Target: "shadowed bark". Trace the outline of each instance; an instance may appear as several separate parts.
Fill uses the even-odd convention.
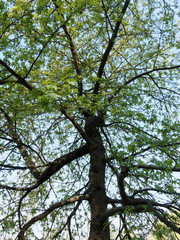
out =
[[[95,117],[89,117],[86,121],[86,127],[85,125],[86,134],[88,135],[89,139],[90,162],[91,164],[89,175],[90,183],[90,191],[92,191],[90,200],[91,214],[91,223],[89,240],[110,240],[110,235],[109,228],[107,220],[100,223],[98,220],[98,218],[101,214],[107,210],[106,194],[105,189],[105,149],[103,145],[102,139],[97,127],[101,122],[102,124],[102,119]]]

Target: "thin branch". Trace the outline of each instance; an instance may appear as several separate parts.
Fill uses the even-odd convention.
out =
[[[32,218],[22,227],[20,232],[19,233],[17,237],[18,240],[22,240],[26,239],[24,237],[25,231],[35,223],[43,219],[48,216],[51,212],[58,208],[71,204],[78,201],[87,200],[89,199],[89,194],[84,194],[86,195],[81,195],[72,197],[66,200],[59,202],[56,203],[50,206],[50,207],[40,214]]]
[[[49,37],[46,43],[45,43],[37,56],[31,66],[24,78],[27,78],[28,74],[29,75],[35,64],[43,52],[44,50],[50,42],[54,35],[58,32],[60,28],[62,28],[63,25],[67,23],[71,16],[69,16],[65,22],[66,23],[61,24]]]
[[[134,157],[149,150],[153,148],[151,145],[137,152],[130,154],[132,155],[127,156],[122,159],[123,161],[124,162],[130,158],[128,157]],[[179,146],[180,144],[180,142],[172,143],[168,143],[163,145],[163,143],[162,145],[160,141],[156,143],[156,147],[159,149],[161,149],[161,147],[168,147]],[[171,169],[174,171],[176,171],[176,170],[179,171],[178,168],[176,168]]]
[[[78,131],[83,138],[84,139],[85,139],[87,143],[88,141],[88,137],[86,133],[85,133],[81,127],[77,122],[74,117],[70,115],[67,111],[63,110],[60,111],[68,118],[66,119],[69,119],[74,126]]]
[[[158,89],[163,99],[165,108],[167,112],[169,112],[168,107],[166,105],[166,101],[163,93],[161,89],[161,86],[160,88],[158,84],[153,77],[152,78],[151,74],[148,74],[148,75]]]
[[[0,85],[3,85],[9,82],[7,80],[13,75],[11,74],[5,77],[0,80]],[[11,83],[15,83],[13,82],[11,81]]]
[[[0,184],[0,189],[12,190],[17,191],[27,191],[28,189],[28,187],[21,187],[23,188],[10,186],[8,185]]]
[[[27,167],[15,166],[7,164],[0,164],[0,171],[3,167],[3,170],[7,170],[5,169],[10,170],[25,170],[29,168]]]
[[[21,225],[21,205],[23,200],[31,191],[29,188],[24,195],[23,193],[23,195],[20,199],[18,205],[18,210],[17,208],[18,214],[18,218],[19,228],[21,229],[22,228]]]
[[[180,65],[175,65],[177,66],[165,67],[164,67],[153,69],[138,75],[130,79],[123,84],[123,86],[127,85],[138,78],[139,78],[145,75],[149,75],[150,73],[164,70],[168,70],[180,68]]]
[[[127,221],[126,223],[125,215],[124,217],[122,213],[120,216],[120,217],[123,223],[123,226],[125,230],[126,234],[129,240],[130,239],[131,240],[132,239],[130,235],[130,232],[127,226]],[[123,228],[122,229],[123,231]]]
[[[1,113],[2,112],[8,123],[8,128],[9,134],[14,142],[17,144],[17,148],[18,148],[21,155],[25,162],[31,173],[35,179],[38,179],[40,175],[40,172],[37,170],[35,162],[33,161],[29,155],[26,147],[23,143],[20,137],[17,133],[15,127],[14,127],[12,118],[6,113],[4,109],[0,108]]]
[[[124,84],[119,87],[113,95],[114,96],[109,97],[108,101],[111,102],[114,98],[121,90],[121,89],[129,84],[135,80],[151,73],[159,71],[168,70],[180,68],[180,65],[175,65],[177,66],[165,67],[153,69],[138,75],[133,77],[125,82],[124,83]]]
[[[4,34],[5,34],[9,27],[9,31],[11,31],[10,27],[15,25],[17,22],[30,14],[31,14],[35,11],[33,10],[28,11],[26,10],[27,11],[23,13],[22,16],[21,15],[18,19],[16,15],[16,18],[13,20],[15,21],[10,22],[3,30],[3,31],[0,36],[0,38],[2,38]]]
[[[67,38],[69,41],[70,48],[73,59],[73,61],[77,75],[78,75],[78,81],[77,79],[78,85],[78,90],[79,96],[82,96],[83,89],[81,72],[81,68],[76,49],[72,36],[71,36],[67,27],[66,24],[68,20],[66,20],[64,24],[62,26],[63,29]],[[56,9],[59,9],[59,5],[58,5],[56,0],[53,0],[53,2],[55,6]],[[62,18],[64,18],[62,14],[61,13]]]
[[[123,7],[122,8],[121,12],[117,21],[112,35],[108,45],[105,51],[101,60],[100,66],[97,74],[98,78],[101,78],[104,70],[105,65],[108,59],[110,52],[112,49],[115,43],[115,39],[116,39],[119,28],[122,22],[122,21],[127,9],[130,2],[130,0],[126,0]],[[98,79],[95,85],[94,90],[94,94],[98,94],[100,84]]]
[[[74,44],[73,39],[69,32],[67,27],[65,23],[63,26],[62,26],[67,38],[69,41],[70,48],[73,59],[73,61],[77,75],[78,75],[78,81],[77,79],[78,85],[78,90],[79,96],[82,96],[83,87],[82,85],[81,68],[80,63],[78,57],[78,56],[75,45]]]
[[[47,46],[51,40],[53,36],[57,33],[62,26],[59,26],[50,36],[45,44],[44,44],[42,48],[39,52],[39,53],[31,65],[31,66],[28,71],[24,78],[28,78],[27,77],[30,73],[37,61],[43,52],[44,50]]]
[[[140,168],[146,169],[157,170],[163,170],[163,171],[167,170],[167,168],[162,166],[150,165],[143,164],[139,164],[137,165],[131,165],[131,167]],[[176,172],[180,172],[180,167],[173,167],[175,168],[171,168],[170,170]]]
[[[105,15],[106,18],[109,24],[112,31],[113,31],[113,27],[109,18],[108,13],[106,9],[106,7],[103,0],[101,0],[101,1]]]
[[[66,222],[62,228],[54,235],[52,239],[54,239],[63,231],[66,226],[71,220],[71,219],[76,213],[76,212],[81,204],[82,201],[78,201],[78,202],[71,213],[68,217]]]
[[[166,194],[173,195],[179,195],[180,197],[180,193],[173,191],[175,192],[170,192],[163,190],[155,188],[143,188],[145,189],[135,190],[132,196],[130,197],[135,197],[135,195],[136,195],[143,192],[154,191]]]

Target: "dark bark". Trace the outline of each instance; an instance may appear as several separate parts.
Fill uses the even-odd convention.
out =
[[[71,162],[75,159],[79,158],[89,153],[89,150],[87,144],[83,146],[78,148],[71,152],[61,157],[54,160],[51,164],[51,165],[46,168],[42,173],[38,181],[38,183],[39,185],[46,181],[47,180],[54,174],[58,172],[61,168]]]
[[[105,150],[102,139],[97,126],[102,123],[102,119],[95,117],[89,117],[86,122],[85,129],[89,139],[88,143],[89,147],[90,155],[90,170],[89,174],[90,184],[91,195],[90,199],[91,217],[91,222],[89,240],[110,240],[110,234],[109,230],[108,221],[99,222],[98,217],[107,210],[107,205],[105,187]]]
[[[9,72],[14,76],[17,78],[17,83],[19,83],[23,85],[28,89],[31,91],[35,88],[30,84],[30,83],[25,80],[25,78],[24,78],[17,73],[9,66],[2,60],[0,58],[0,64]]]

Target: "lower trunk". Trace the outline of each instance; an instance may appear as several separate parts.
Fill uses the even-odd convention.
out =
[[[106,194],[105,189],[105,151],[102,140],[101,136],[96,126],[98,124],[97,119],[96,117],[91,117],[87,120],[86,127],[86,132],[88,136],[89,140],[90,158],[90,171],[89,175],[90,183],[90,189],[92,193],[90,202],[91,212],[91,222],[89,240],[110,240],[110,236],[108,222],[99,223],[98,221],[98,217],[107,210]]]

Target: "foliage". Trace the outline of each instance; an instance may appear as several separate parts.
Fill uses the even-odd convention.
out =
[[[1,220],[0,235],[2,239],[49,239],[86,239],[89,234],[89,240],[96,239],[110,240],[109,234],[112,230],[119,234],[116,239],[144,239],[153,228],[154,235],[162,238],[172,232],[180,233],[179,222],[179,194],[177,190],[179,183],[177,175],[180,170],[180,143],[179,100],[180,92],[178,75],[179,71],[178,58],[178,31],[179,11],[178,1],[153,0],[149,1],[131,0],[48,0],[3,0],[0,4],[0,125],[0,165],[1,171],[0,198]],[[159,227],[159,220],[164,224]],[[39,228],[40,236],[36,235]]]

